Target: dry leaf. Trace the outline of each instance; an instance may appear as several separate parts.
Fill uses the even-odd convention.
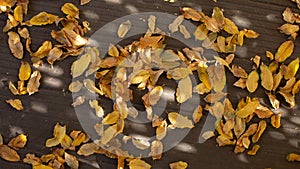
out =
[[[229,18],[225,18],[224,23],[224,25],[223,30],[230,34],[238,34],[239,32],[238,28],[233,21],[232,22]]]
[[[246,72],[242,67],[234,65],[232,65],[231,71],[235,77],[246,78],[247,78],[248,74]]]
[[[272,90],[275,91],[276,91],[276,90],[280,84],[283,77],[282,73],[281,72],[280,70],[277,74],[273,75],[273,86]]]
[[[134,160],[130,160],[128,166],[129,164],[129,169],[150,169],[151,167],[151,165],[150,165],[144,161],[140,159],[132,159]]]
[[[74,107],[76,107],[83,104],[85,101],[86,97],[84,96],[78,96],[71,105]]]
[[[61,126],[61,125],[57,123],[54,128],[53,135],[55,137],[48,139],[47,139],[46,143],[46,147],[53,147],[58,145],[62,141],[66,134],[66,126]]]
[[[149,154],[151,157],[152,155],[152,159],[155,160],[161,159],[163,151],[163,143],[160,141],[155,140],[155,142],[154,140],[151,144],[151,150]]]
[[[186,169],[188,167],[188,163],[187,162],[179,161],[177,162],[176,162],[169,164],[170,169]]]
[[[61,11],[65,14],[72,17],[79,19],[79,10],[74,4],[70,3],[66,3],[61,7]]]
[[[91,0],[81,0],[80,3],[80,5],[84,5],[88,4]]]
[[[295,153],[290,153],[287,157],[287,159],[289,162],[300,161],[300,155]]]
[[[119,117],[119,113],[118,111],[114,111],[106,115],[102,121],[102,124],[105,125],[114,124],[118,121]]]
[[[234,86],[239,87],[243,89],[246,88],[246,83],[247,79],[243,78],[241,78],[233,84]]]
[[[18,150],[24,147],[25,147],[25,146],[27,142],[27,136],[23,134],[19,134],[19,135],[11,140],[8,144],[8,146],[12,147],[13,149]]]
[[[70,84],[68,88],[70,92],[75,93],[81,90],[81,89],[83,85],[80,81],[76,80],[78,81],[74,81],[71,83]]]
[[[298,80],[294,85],[292,90],[292,94],[295,95],[299,92],[300,88],[300,80]]]
[[[12,106],[14,108],[19,111],[22,110],[23,110],[23,106],[21,100],[19,99],[10,99],[5,101]]]
[[[18,28],[18,32],[21,37],[25,39],[28,39],[29,37],[29,32],[27,28],[25,27],[23,28]]]
[[[14,32],[8,32],[8,37],[9,35],[8,41],[9,47],[11,51],[15,58],[20,59],[22,59],[24,54],[23,50],[23,46],[21,42],[20,43],[20,38],[18,34]]]
[[[0,147],[3,143],[3,138],[1,134],[0,135]]]
[[[251,93],[255,92],[258,86],[259,75],[258,74],[256,70],[253,70],[248,76],[247,81],[246,79],[246,84],[247,90]]]
[[[206,39],[207,38],[208,30],[204,24],[200,24],[197,28],[194,33],[195,38],[198,40],[202,41]]]
[[[65,152],[64,154],[65,160],[68,166],[73,169],[78,169],[79,165],[79,163],[76,157]]]
[[[284,21],[285,21],[292,24],[296,21],[295,20],[294,14],[293,14],[291,9],[287,7],[283,13],[282,14]]]
[[[118,27],[118,31],[117,33],[119,38],[124,38],[130,29],[131,27],[131,21],[129,20],[126,21],[120,24],[119,29]]]
[[[241,118],[245,118],[251,114],[256,110],[260,103],[258,102],[260,101],[252,101],[248,103],[245,106],[240,109],[236,111],[236,115]]]
[[[8,161],[12,162],[16,162],[20,161],[20,157],[16,151],[7,146],[3,144],[4,145],[0,145],[0,157],[5,160]]]
[[[202,138],[205,138],[203,139],[207,140],[215,136],[214,132],[212,131],[207,131],[202,134]]]
[[[59,59],[63,54],[63,53],[62,49],[58,47],[55,47],[53,48],[49,51],[47,59],[48,63],[52,65],[55,61]]]
[[[155,105],[160,100],[162,93],[163,95],[163,90],[162,86],[157,86],[153,88],[149,93],[149,102],[151,106]]]
[[[258,128],[255,134],[253,135],[252,140],[253,143],[257,143],[261,136],[265,130],[267,126],[267,125],[266,121],[262,120],[259,122],[259,124]]]
[[[148,27],[151,33],[154,33],[155,32],[156,18],[154,15],[150,15],[148,19]]]
[[[41,59],[48,55],[50,51],[52,48],[52,43],[49,41],[44,41],[46,42],[42,42],[44,43],[39,47],[37,51],[30,56],[36,57]]]
[[[276,54],[275,55],[275,60],[278,62],[283,62],[288,58],[290,57],[293,52],[294,48],[294,44],[293,41],[289,41],[291,40],[283,42],[277,50]]]
[[[184,17],[183,15],[179,15],[172,23],[168,25],[168,29],[172,32],[171,33],[177,32],[178,30],[179,25],[181,25],[182,21],[183,23]]]
[[[203,16],[202,17],[203,13],[201,16],[201,13],[191,8],[187,7],[182,7],[184,8],[180,8],[180,10],[182,14],[184,17],[184,18],[188,19],[192,19],[194,21],[199,21],[201,20]]]
[[[269,51],[266,51],[266,56],[271,60],[275,59],[274,58],[274,55]]]
[[[274,83],[272,73],[269,68],[269,67],[262,63],[260,67],[261,73],[261,85],[267,90],[271,91],[273,89],[273,85]]]
[[[58,18],[58,16],[50,14],[46,12],[41,12],[30,19],[29,22],[30,25],[39,26],[50,24],[54,23]]]
[[[194,111],[192,116],[193,118],[193,120],[195,124],[198,123],[203,115],[203,113],[202,115],[203,109],[201,105],[199,105]]]
[[[294,25],[286,23],[287,24],[285,24],[278,28],[279,29],[281,33],[283,33],[287,35],[291,35],[299,31],[299,27],[298,25]]]
[[[260,146],[256,144],[256,145],[253,146],[252,149],[247,152],[248,155],[252,155],[252,156],[257,154],[257,152],[260,148]]]
[[[194,126],[191,120],[188,119],[188,117],[181,115],[180,114],[175,112],[170,112],[172,113],[168,113],[168,118],[172,125],[177,128],[193,128]]]
[[[78,60],[74,61],[71,67],[71,73],[73,77],[74,78],[78,77],[83,74],[88,67],[91,61],[91,55],[87,54],[85,54],[81,56]]]
[[[281,115],[279,112],[278,114],[274,114],[271,118],[271,125],[275,128],[277,129],[280,128],[281,124]]]
[[[279,91],[278,93],[282,95],[285,99],[286,102],[289,103],[291,108],[293,108],[295,105],[295,96],[290,94],[291,93],[287,93]]]
[[[188,76],[184,78],[179,81],[178,86],[176,92],[176,99],[178,103],[183,103],[192,97],[192,92],[193,92],[191,79],[190,78],[189,76]]]
[[[80,155],[85,156],[89,156],[93,154],[99,150],[99,146],[97,144],[93,143],[89,143],[82,145],[78,151],[77,154]]]
[[[260,35],[258,33],[252,30],[250,30],[244,29],[245,35],[245,37],[250,38],[256,38]]]
[[[29,63],[25,61],[23,61],[22,60],[21,65],[19,69],[19,80],[24,81],[28,80],[30,78],[31,72],[31,68]]]
[[[96,117],[103,118],[104,114],[104,110],[103,109],[99,104],[97,100],[90,100],[89,103],[90,107],[95,110],[95,114],[98,116]]]
[[[37,70],[36,70],[32,73],[27,85],[27,91],[29,94],[30,95],[31,95],[39,91],[40,81],[41,77],[41,73]]]
[[[179,27],[180,31],[184,37],[185,39],[189,39],[191,36],[189,32],[184,25],[180,25]]]
[[[296,75],[299,68],[299,58],[297,58],[295,59],[289,63],[287,72],[284,74],[285,81],[286,80],[287,80],[295,76]]]

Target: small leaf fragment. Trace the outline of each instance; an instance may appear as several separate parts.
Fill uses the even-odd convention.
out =
[[[129,20],[126,21],[120,24],[119,29],[118,27],[118,31],[117,33],[119,38],[124,38],[130,29],[131,27],[131,21]]]
[[[188,163],[187,162],[179,161],[177,162],[176,162],[169,164],[170,169],[186,169],[188,167]]]
[[[261,147],[257,144],[253,146],[252,149],[247,152],[248,155],[252,155],[252,156],[257,154],[257,153],[260,148]]]
[[[8,146],[9,146],[15,149],[16,150],[18,150],[22,148],[26,145],[27,141],[27,136],[23,134],[19,134],[19,135],[11,140],[8,144]]]
[[[207,131],[202,134],[202,138],[205,138],[203,139],[207,140],[215,136],[214,132],[212,131]]]
[[[19,111],[22,110],[23,110],[23,106],[21,100],[19,99],[10,99],[5,101],[12,106],[14,108]]]

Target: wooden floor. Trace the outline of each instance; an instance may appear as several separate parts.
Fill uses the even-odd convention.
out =
[[[20,151],[22,158],[28,153],[34,153],[40,155],[51,152],[44,145],[46,139],[52,136],[53,126],[58,122],[67,125],[68,131],[76,129],[83,130],[71,105],[72,101],[72,94],[67,91],[68,85],[72,80],[70,74],[70,65],[75,58],[70,58],[55,64],[55,72],[44,71],[40,92],[31,96],[18,97],[23,101],[25,110],[18,112],[5,103],[5,99],[17,98],[10,93],[7,85],[9,81],[17,81],[18,69],[20,62],[11,55],[7,43],[7,35],[0,32],[0,132],[5,138],[6,142],[17,133],[26,133],[28,137],[28,145]],[[81,11],[81,18],[90,22],[92,30],[88,33],[89,37],[97,30],[114,19],[136,12],[154,12],[158,11],[172,14],[178,13],[181,6],[191,6],[203,10],[206,14],[210,14],[214,6],[218,6],[224,9],[225,16],[234,20],[239,26],[255,30],[262,35],[256,40],[247,40],[244,47],[237,50],[237,63],[247,67],[248,60],[255,55],[260,55],[265,60],[264,54],[266,50],[275,52],[276,48],[287,38],[276,29],[283,24],[282,15],[283,11],[287,6],[300,13],[295,4],[286,0],[219,0],[218,4],[210,0],[190,0],[186,2],[182,0],[178,0],[174,3],[169,3],[162,0],[93,0],[88,5],[80,7]],[[204,120],[188,134],[182,142],[189,148],[181,149],[177,148],[164,153],[162,160],[156,161],[151,163],[154,169],[163,169],[168,168],[168,163],[180,160],[187,161],[190,169],[262,169],[266,168],[279,169],[291,169],[300,168],[300,163],[290,163],[285,160],[287,154],[291,152],[300,152],[300,126],[299,95],[295,110],[291,110],[284,106],[283,127],[278,130],[269,127],[260,141],[261,149],[256,156],[250,157],[244,154],[235,155],[230,147],[218,148],[214,139],[208,141],[202,144],[198,143],[198,139]],[[59,8],[68,0],[31,0],[27,19],[41,11],[45,11],[62,16]],[[95,161],[101,169],[111,169],[116,168],[116,161],[100,156],[93,156],[86,158],[82,158],[81,169],[95,168],[90,165]],[[45,40],[50,39],[50,33],[54,26],[45,26],[40,28],[32,27],[30,31],[33,41],[33,52]],[[0,159],[0,169],[27,169],[31,166],[20,163],[9,163]],[[300,56],[300,38],[295,41],[296,45],[293,57]],[[6,15],[0,14],[0,28],[6,24]],[[237,96],[240,90],[229,90],[231,98]],[[256,96],[265,98],[264,93]],[[72,0],[78,5],[78,0]],[[24,58],[29,59],[28,53]]]

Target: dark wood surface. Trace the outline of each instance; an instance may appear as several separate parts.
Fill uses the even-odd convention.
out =
[[[22,158],[28,153],[34,153],[38,155],[49,153],[51,149],[45,148],[44,144],[46,139],[52,136],[53,126],[58,122],[67,125],[68,131],[82,129],[74,110],[70,105],[72,101],[72,94],[67,91],[68,85],[72,80],[70,74],[70,67],[75,58],[68,58],[64,61],[55,63],[56,73],[43,72],[42,84],[39,92],[31,96],[16,97],[11,94],[7,87],[8,81],[17,81],[18,69],[20,62],[12,56],[8,48],[6,33],[0,33],[0,40],[0,132],[4,137],[6,142],[17,133],[24,133],[28,135],[28,145],[23,149],[19,151]],[[256,40],[246,40],[244,48],[238,48],[236,63],[249,69],[249,59],[257,54],[261,56],[263,61],[267,60],[264,54],[266,50],[274,52],[277,48],[287,37],[280,33],[277,29],[283,22],[281,14],[286,7],[290,7],[297,12],[296,5],[288,0],[219,0],[218,4],[210,0],[196,1],[198,0],[185,1],[179,0],[174,3],[169,3],[162,0],[138,0],[111,0],[118,3],[112,3],[107,0],[94,0],[86,6],[80,6],[81,12],[81,19],[90,21],[92,30],[87,34],[90,36],[101,27],[113,20],[131,13],[129,8],[133,8],[140,12],[164,12],[172,14],[178,13],[181,6],[191,6],[203,10],[206,14],[210,14],[214,6],[218,6],[224,9],[225,16],[240,22],[239,27],[253,29],[262,35]],[[266,168],[279,169],[291,169],[300,168],[300,163],[290,163],[285,160],[287,154],[291,152],[300,152],[300,124],[299,99],[296,107],[291,111],[287,106],[283,106],[284,113],[282,126],[278,131],[269,126],[260,141],[261,148],[257,155],[252,157],[243,154],[235,155],[232,147],[217,147],[214,138],[202,144],[197,143],[204,120],[192,130],[182,142],[189,146],[194,151],[174,149],[164,153],[162,160],[150,162],[154,169],[163,169],[168,168],[168,163],[180,160],[187,161],[190,169],[262,169]],[[27,19],[41,11],[45,11],[62,16],[59,7],[68,1],[64,0],[55,1],[51,0],[31,0]],[[45,40],[50,39],[50,33],[54,26],[30,27],[31,36],[33,40],[33,52]],[[93,168],[90,164],[94,162],[98,163],[101,169],[107,169],[116,168],[116,161],[98,155],[84,158],[80,168],[84,169]],[[17,111],[11,108],[4,100],[19,97],[23,102],[25,109],[21,111]],[[10,163],[0,159],[0,169],[24,169],[31,167],[21,163]],[[230,89],[229,94],[232,98],[248,93]],[[298,57],[300,53],[299,37],[295,42],[296,46],[293,58]],[[2,29],[6,22],[6,14],[0,14],[0,25]],[[263,93],[256,96],[265,98]],[[30,55],[26,54],[25,59],[29,59]],[[232,82],[237,79],[230,79],[227,81]],[[78,5],[79,0],[73,2]]]

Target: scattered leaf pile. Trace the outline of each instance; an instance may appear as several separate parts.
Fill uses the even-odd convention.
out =
[[[299,30],[299,14],[292,12],[288,7],[283,14],[283,18],[287,23],[278,28],[281,32],[290,36],[288,40],[282,43],[274,53],[266,50],[266,56],[270,62],[264,63],[258,55],[252,58],[253,68],[250,72],[233,63],[237,46],[243,46],[245,38],[256,38],[260,35],[252,30],[238,28],[233,21],[225,17],[222,10],[216,6],[210,16],[189,7],[180,8],[181,15],[176,18],[168,27],[171,34],[179,31],[185,39],[194,38],[200,47],[191,49],[187,48],[176,51],[166,48],[166,32],[162,32],[156,24],[156,18],[153,14],[149,16],[147,33],[139,39],[124,47],[112,44],[108,47],[108,57],[100,58],[100,51],[95,47],[84,47],[88,41],[84,36],[89,29],[88,21],[79,22],[79,10],[73,3],[65,3],[60,10],[67,16],[63,18],[43,11],[27,21],[23,21],[23,15],[27,13],[29,1],[0,1],[1,12],[6,12],[8,17],[6,26],[2,30],[8,34],[8,44],[13,56],[21,61],[17,86],[13,82],[9,82],[9,89],[13,95],[31,95],[39,91],[41,75],[38,69],[46,60],[52,66],[55,61],[62,60],[69,56],[82,56],[71,65],[71,74],[74,80],[69,86],[69,91],[75,94],[80,93],[71,106],[76,107],[87,103],[101,122],[93,126],[99,136],[98,140],[90,141],[88,135],[80,131],[71,131],[68,135],[66,127],[59,124],[55,125],[52,138],[47,139],[45,145],[49,148],[56,147],[51,153],[38,157],[33,154],[27,154],[23,162],[32,165],[32,169],[49,169],[69,167],[75,169],[79,168],[78,156],[89,156],[93,154],[102,154],[118,160],[118,169],[124,168],[126,164],[132,169],[151,168],[150,164],[129,152],[122,149],[124,145],[131,144],[139,151],[148,151],[153,160],[161,159],[164,148],[163,140],[171,130],[191,129],[200,121],[204,111],[208,112],[216,118],[215,126],[217,131],[207,131],[203,133],[202,138],[209,139],[216,136],[216,141],[219,146],[234,146],[234,153],[242,153],[246,151],[248,155],[255,155],[260,148],[259,141],[269,124],[278,129],[281,125],[281,113],[275,113],[281,104],[277,96],[282,96],[292,109],[295,105],[295,95],[300,91],[300,80],[295,79],[299,68],[299,58],[289,61],[294,49],[294,41]],[[169,78],[178,82],[175,94],[177,103],[182,104],[189,101],[195,94],[199,94],[205,101],[205,105],[199,105],[188,115],[184,115],[177,112],[167,112],[167,118],[160,117],[152,109],[160,100],[165,90],[164,86],[156,84],[163,73]],[[246,90],[250,93],[254,93],[260,88],[264,90],[269,99],[273,109],[265,105],[257,98],[244,97],[234,107],[226,92],[226,70],[238,79],[233,85]],[[123,135],[126,118],[136,118],[144,115],[151,123],[156,132],[155,140],[148,140]],[[5,145],[0,134],[0,157],[7,161],[16,162],[21,160],[17,151],[25,146],[27,141],[26,136],[21,134]],[[56,42],[45,40],[34,53],[30,48],[31,40],[28,28],[43,25],[56,24],[58,30],[53,30],[50,35]],[[147,113],[142,114],[127,103],[133,99],[132,90],[128,88],[133,85],[137,86],[138,90],[147,92],[142,98]],[[105,112],[99,101],[80,94],[82,89],[114,100],[113,111]],[[132,26],[131,21],[128,20],[120,24],[116,32],[119,38],[125,38]],[[197,25],[197,29],[191,34],[183,24],[184,19],[191,20]],[[23,110],[21,99],[8,99],[7,103],[17,110]],[[170,169],[184,169],[188,167],[188,163],[181,161],[169,164]],[[204,50],[213,50],[227,57],[211,56],[205,56]],[[287,156],[287,161],[300,161],[299,155],[292,153]],[[23,58],[25,52],[30,53],[32,65]],[[81,5],[87,4],[91,0],[81,0]],[[197,77],[197,84],[193,84],[192,76]],[[21,37],[26,42],[24,51]]]

